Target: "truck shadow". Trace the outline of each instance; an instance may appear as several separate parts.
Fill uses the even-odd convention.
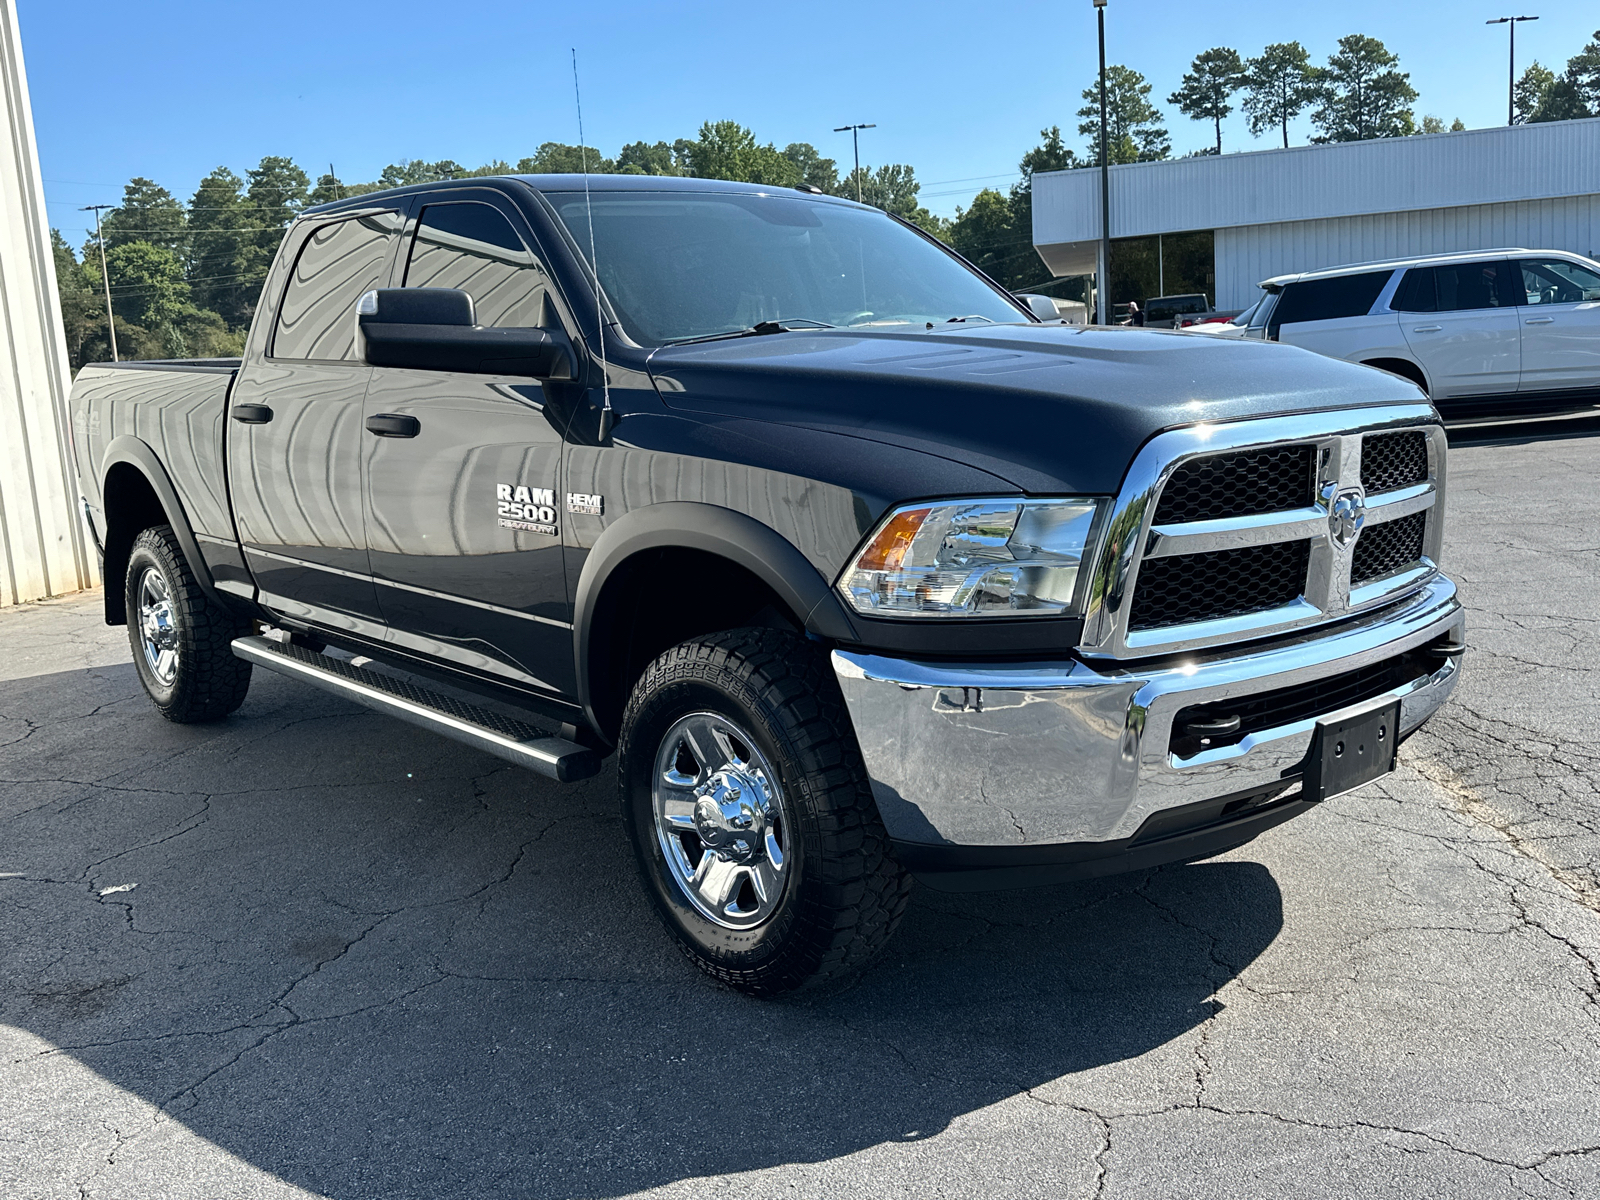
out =
[[[613,1196],[698,1177],[828,1160],[883,1144],[927,1139],[967,1114],[1094,1071],[1096,1094],[1127,1095],[1127,1108],[1193,1097],[1196,1029],[1220,1008],[1212,995],[1271,945],[1283,925],[1281,895],[1268,869],[1251,861],[1195,864],[1069,887],[970,897],[919,891],[889,952],[856,983],[835,992],[763,1004],[709,984],[669,946],[632,875],[609,776],[565,789],[261,673],[237,717],[207,729],[169,727],[143,704],[130,666],[0,682],[0,842],[12,915],[0,926],[0,1021],[28,1030],[248,1164],[326,1197]]]

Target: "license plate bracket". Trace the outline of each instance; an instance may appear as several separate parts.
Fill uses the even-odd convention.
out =
[[[1317,802],[1347,793],[1392,772],[1396,766],[1401,706],[1400,698],[1381,698],[1336,712],[1318,720],[1302,782],[1302,792],[1304,800]]]

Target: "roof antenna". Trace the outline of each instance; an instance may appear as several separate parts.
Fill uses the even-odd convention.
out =
[[[604,340],[605,315],[601,299],[587,164],[587,149],[584,139],[576,49],[571,50],[579,135],[579,147],[583,171],[586,209],[591,255],[591,262],[599,339],[598,347],[601,364],[603,401],[598,428],[598,440],[603,443],[609,436],[614,419],[609,392],[609,379]]]

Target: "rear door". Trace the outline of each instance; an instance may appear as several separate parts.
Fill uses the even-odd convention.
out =
[[[543,694],[570,695],[574,691],[571,628],[560,532],[564,511],[561,473],[563,421],[539,384],[529,378],[376,367],[366,401],[366,417],[393,416],[414,420],[414,435],[399,437],[365,433],[368,549],[389,639],[398,648]],[[529,227],[514,205],[492,188],[433,191],[417,197],[398,282],[404,287],[455,287],[471,294],[480,326],[548,327],[561,324],[558,304]]]
[[[1397,291],[1394,306],[1401,309],[1400,324],[1410,351],[1427,373],[1432,397],[1438,399],[1515,393],[1521,373],[1522,347],[1512,263],[1504,259],[1410,268]]]
[[[1520,392],[1600,387],[1600,273],[1589,267],[1563,258],[1529,258],[1516,263],[1520,276],[1522,359]]]
[[[371,370],[356,354],[356,304],[363,292],[386,283],[402,222],[399,210],[380,209],[295,227],[283,251],[289,270],[272,274],[258,319],[264,332],[253,336],[231,398],[227,449],[230,496],[245,557],[266,608],[287,617],[375,638],[382,636],[382,624],[371,579],[363,519],[362,406]]]

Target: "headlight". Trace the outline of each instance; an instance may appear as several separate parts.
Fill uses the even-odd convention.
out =
[[[898,507],[883,520],[840,580],[840,588],[855,610],[870,615],[909,617],[990,617],[1064,614],[1077,609],[1082,560],[1089,551],[1101,501],[1090,498],[1023,500],[1001,498],[960,500]]]

